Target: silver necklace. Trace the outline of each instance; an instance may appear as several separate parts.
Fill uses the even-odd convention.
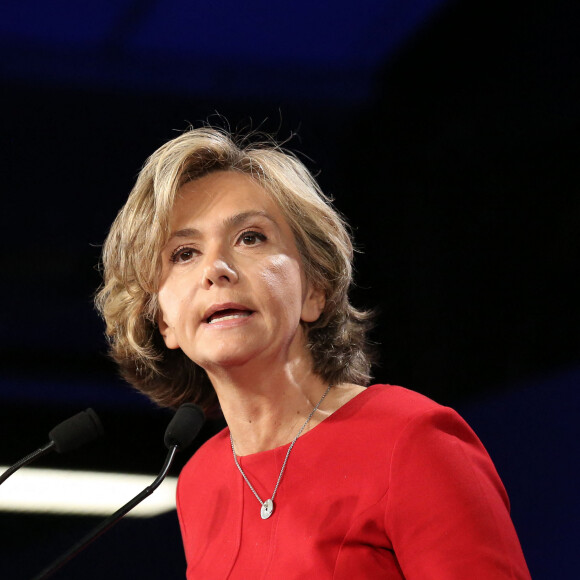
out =
[[[233,438],[230,431],[230,442],[235,463],[243,478],[261,505],[261,509],[260,514],[262,519],[268,519],[274,511],[274,500],[280,483],[284,473],[289,456],[296,442],[327,395],[333,385],[329,385],[319,401],[313,409],[291,443],[286,454],[278,479],[271,497],[265,501],[262,500],[250,482],[239,463],[235,450]]]

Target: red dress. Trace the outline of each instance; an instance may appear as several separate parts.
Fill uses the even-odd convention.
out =
[[[187,579],[312,579],[355,580],[359,579],[462,580],[530,579],[529,573],[510,517],[507,495],[489,456],[472,430],[453,410],[440,406],[424,396],[399,387],[375,385],[364,391],[297,440],[277,493],[274,514],[267,520],[260,519],[260,505],[234,464],[227,428],[203,445],[187,464],[179,477],[177,499],[179,516],[188,566]],[[288,446],[240,458],[241,466],[263,501],[272,495]]]

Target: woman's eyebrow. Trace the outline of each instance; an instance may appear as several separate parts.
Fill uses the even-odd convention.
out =
[[[243,223],[256,217],[261,217],[266,219],[276,226],[278,226],[277,222],[271,215],[264,211],[260,210],[250,210],[231,215],[223,220],[223,224],[226,228],[239,226]],[[201,236],[200,230],[196,228],[185,228],[172,232],[169,239],[178,238],[193,238]]]
[[[200,231],[195,228],[184,228],[179,230],[171,232],[169,239],[170,240],[174,238],[186,238],[197,237],[200,235]]]
[[[265,218],[277,226],[278,225],[275,219],[266,212],[262,210],[248,210],[250,211],[240,212],[228,217],[224,221],[224,225],[229,226],[238,226],[247,221],[253,218],[257,217],[261,217]]]

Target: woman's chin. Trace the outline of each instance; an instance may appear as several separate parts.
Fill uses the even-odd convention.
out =
[[[214,373],[241,368],[250,364],[256,358],[255,353],[249,353],[246,348],[244,351],[227,349],[221,349],[220,351],[214,352],[209,356],[203,357],[203,359],[196,363],[210,373]]]

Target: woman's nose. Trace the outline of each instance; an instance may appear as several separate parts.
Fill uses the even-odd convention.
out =
[[[208,257],[208,261],[204,268],[202,284],[205,288],[208,288],[215,284],[233,284],[237,283],[239,277],[235,268],[222,256],[217,257]]]

